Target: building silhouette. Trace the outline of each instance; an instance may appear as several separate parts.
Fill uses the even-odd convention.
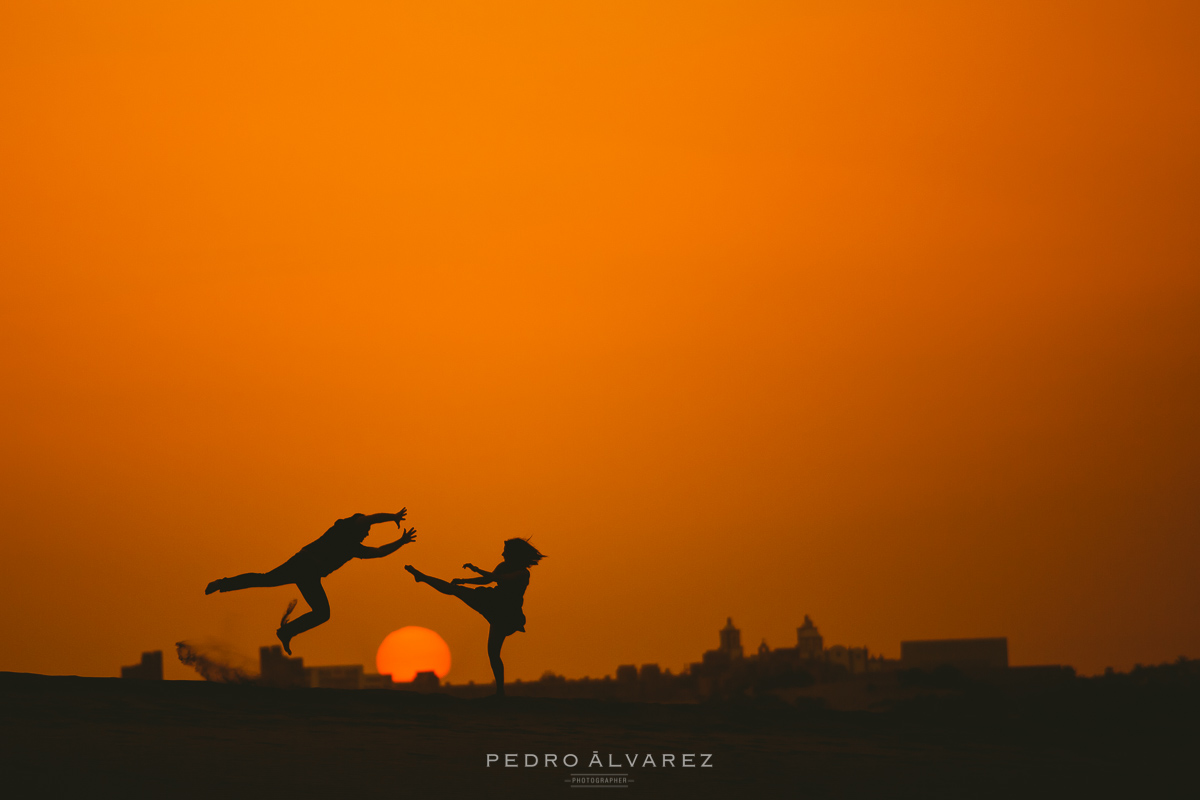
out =
[[[803,625],[797,628],[797,645],[796,650],[799,657],[805,659],[820,657],[823,651],[823,638],[809,616],[805,613]]]
[[[391,676],[385,674],[363,673],[361,689],[382,689],[389,690],[393,688],[393,682]]]
[[[743,657],[743,650],[740,639],[740,630],[733,626],[731,617],[728,617],[726,626],[719,632],[720,640],[720,651],[726,653],[731,660]]]
[[[365,688],[367,683],[363,665],[341,665],[304,667],[303,658],[286,656],[279,645],[260,647],[260,684],[282,688],[315,688],[360,689]],[[372,682],[372,688],[390,688],[390,676],[381,676],[387,679],[385,684],[376,686],[378,682]]]
[[[655,663],[618,665],[614,677],[570,679],[548,671],[537,681],[512,680],[505,689],[513,696],[605,699],[648,702],[689,702],[776,694],[793,700],[801,694],[835,697],[830,703],[846,703],[845,697],[862,695],[873,702],[869,693],[910,680],[908,671],[949,667],[991,675],[993,681],[1046,680],[1073,672],[1060,667],[1027,669],[1024,677],[1008,667],[1006,638],[902,641],[900,660],[871,654],[867,647],[829,645],[807,613],[796,631],[796,645],[772,649],[764,638],[753,654],[745,654],[740,631],[729,616],[718,632],[718,645],[676,675]],[[260,648],[261,682],[269,686],[350,689],[395,689],[422,692],[438,692],[465,698],[488,696],[495,690],[491,683],[450,684],[440,681],[434,672],[420,672],[412,683],[393,683],[389,675],[366,674],[362,665],[304,667],[303,659],[286,657],[278,645]],[[153,672],[153,654],[144,654],[142,665],[122,669],[123,677],[130,670],[141,674],[148,658]],[[157,664],[161,678],[161,652]]]
[[[409,684],[399,684],[397,685],[409,690],[425,693],[436,692],[441,688],[440,681],[435,672],[431,671],[423,671],[417,673],[414,680]]]
[[[359,689],[364,688],[364,669],[362,665],[336,665],[334,666],[304,667],[304,675],[307,686],[311,688]]]
[[[717,649],[707,651],[703,653],[701,662],[691,664],[689,670],[692,674],[708,678],[726,671],[745,657],[740,637],[740,630],[733,625],[731,618],[727,618],[726,626],[718,631],[719,645]]]
[[[824,658],[828,663],[843,666],[851,674],[860,674],[868,671],[869,653],[866,647],[857,648],[835,645],[824,651]]]
[[[121,678],[126,679],[153,680],[163,680],[163,650],[142,652],[140,664],[121,667]]]
[[[281,688],[296,688],[308,685],[306,680],[302,657],[290,657],[285,655],[280,645],[260,647],[260,682],[265,685]]]
[[[964,671],[1004,669],[1008,668],[1008,650],[1006,637],[989,638],[901,641],[901,664],[904,669],[935,669],[939,667],[951,667]]]

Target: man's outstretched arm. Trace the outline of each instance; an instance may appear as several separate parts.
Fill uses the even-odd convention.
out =
[[[402,508],[401,511],[394,513],[382,513],[367,515],[355,515],[355,517],[361,516],[368,524],[372,525],[383,522],[394,521],[400,528],[400,522],[404,520],[407,512],[406,508]]]
[[[360,544],[355,554],[357,558],[364,559],[381,558],[391,554],[403,546],[415,540],[416,536],[416,528],[405,530],[403,536],[399,539],[391,543],[378,547],[371,547]]]

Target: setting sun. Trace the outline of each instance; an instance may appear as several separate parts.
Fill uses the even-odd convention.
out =
[[[393,682],[412,682],[420,671],[433,671],[441,680],[449,673],[451,665],[450,648],[439,634],[426,628],[415,626],[406,626],[387,635],[377,651],[376,664],[379,673],[391,675]]]

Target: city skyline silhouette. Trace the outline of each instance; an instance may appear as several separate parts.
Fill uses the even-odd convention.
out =
[[[1200,626],[1194,591],[1200,342],[1195,197],[1196,10],[1176,2],[1082,8],[1025,2],[967,9],[939,0],[904,9],[876,3],[577,7],[506,14],[448,7],[427,15],[382,3],[279,14],[219,3],[175,8],[131,0],[120,8],[18,9],[5,19],[0,80],[14,125],[3,126],[0,256],[9,280],[0,302],[5,387],[3,600],[28,612],[0,620],[0,669],[104,676],[143,649],[210,635],[251,653],[297,593],[287,587],[201,596],[187,589],[239,571],[271,569],[351,509],[421,508],[421,570],[452,578],[466,557],[514,536],[551,541],[555,567],[541,575],[527,606],[539,634],[508,639],[504,667],[514,676],[597,674],[616,663],[685,663],[715,617],[783,642],[801,608],[852,643],[1009,635],[1014,663],[1071,663],[1085,675],[1195,655]],[[323,578],[335,618],[296,639],[315,663],[365,663],[386,632],[421,623],[446,636],[472,680],[489,678],[484,623],[412,584],[392,558]],[[691,592],[694,611],[676,626],[678,591]],[[598,601],[575,588],[616,586]],[[99,631],[90,617],[123,621]]]
[[[5,4],[0,31],[0,370],[0,526],[0,704],[9,783],[57,796],[413,795],[559,797],[580,788],[662,797],[1011,797],[1163,794],[1190,779],[1200,700],[1200,504],[1200,103],[1200,3],[1179,2],[645,0],[310,4],[49,1]],[[513,542],[535,543],[546,563],[499,552]],[[403,503],[421,537],[390,529]]]

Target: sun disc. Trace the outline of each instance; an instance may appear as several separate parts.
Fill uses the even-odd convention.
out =
[[[377,650],[376,666],[379,673],[390,675],[393,682],[413,682],[418,672],[433,671],[440,680],[450,672],[451,658],[449,646],[435,631],[417,626],[406,626],[387,635]]]

